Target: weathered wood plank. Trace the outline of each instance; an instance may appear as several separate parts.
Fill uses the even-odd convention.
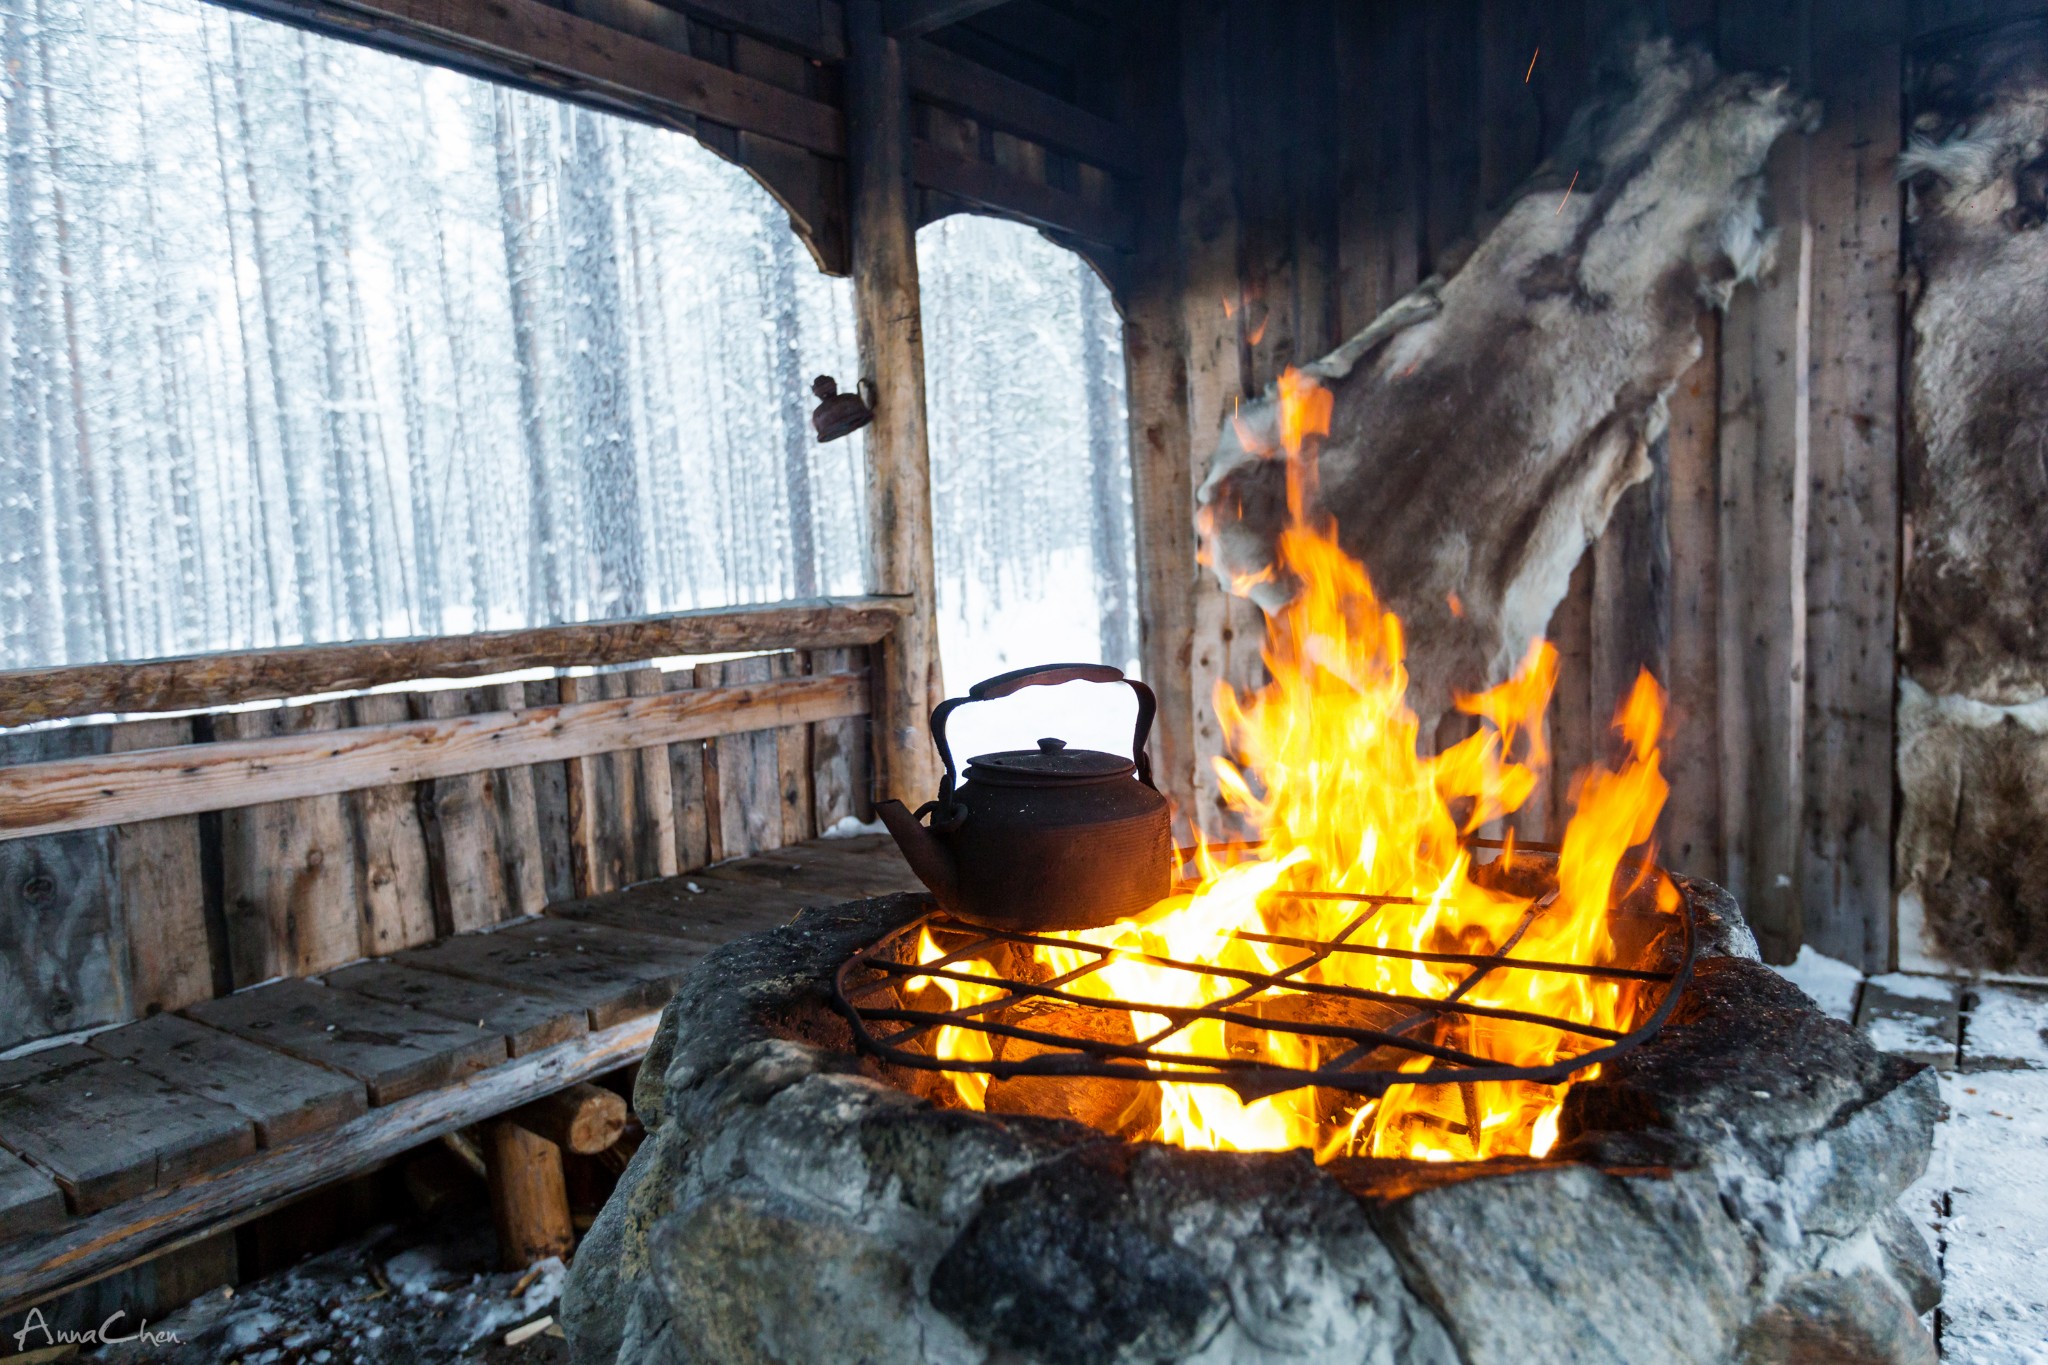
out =
[[[638,932],[719,944],[788,922],[801,910],[818,901],[818,897],[772,885],[701,873],[644,884],[613,894],[551,907],[546,918],[607,925]]]
[[[1145,172],[1145,159],[1131,136],[1114,123],[931,43],[915,42],[905,48],[905,69],[910,92],[915,99],[975,118],[1116,171],[1134,175]]]
[[[1607,718],[1595,714],[1592,704],[1592,613],[1594,556],[1589,550],[1575,567],[1565,596],[1553,613],[1547,634],[1558,652],[1558,675],[1548,719],[1552,749],[1552,769],[1540,812],[1533,809],[1517,827],[1533,835],[1540,813],[1543,839],[1560,840],[1571,813],[1570,790],[1574,775],[1594,760],[1600,736],[1604,734]]]
[[[77,1045],[63,1045],[0,1066],[0,1143],[54,1174],[75,1214],[96,1212],[151,1189],[254,1151],[255,1137],[250,1123],[232,1109],[186,1092],[139,1068]]]
[[[823,833],[848,817],[863,822],[874,818],[867,799],[866,728],[861,717],[814,723],[810,728],[810,765],[814,830]],[[807,664],[812,674],[855,671],[866,668],[863,653],[847,649],[809,651]],[[702,838],[693,830],[686,832],[681,822],[685,811],[684,792],[679,786],[677,796],[679,844],[690,850],[699,846],[691,840]],[[684,780],[683,764],[674,764],[676,782]],[[695,756],[699,765],[696,790],[701,790],[701,752]],[[690,862],[686,853],[683,868],[700,866],[702,861]]]
[[[235,1110],[250,1121],[260,1144],[271,1148],[338,1125],[362,1114],[367,1107],[365,1088],[360,1081],[175,1014],[162,1013],[136,1023],[95,1035],[88,1044],[93,1050],[131,1064],[181,1090]]]
[[[1669,604],[1668,482],[1666,445],[1661,440],[1650,447],[1651,477],[1622,494],[1600,539],[1590,548],[1593,564],[1591,637],[1592,711],[1594,723],[1605,730],[1642,671],[1647,670],[1661,682],[1668,678]]]
[[[902,46],[884,32],[880,0],[849,0],[844,9],[848,53],[844,69],[848,126],[848,180],[856,318],[861,372],[876,384],[875,421],[866,431],[868,543],[868,586],[873,593],[902,599],[908,609],[885,645],[876,675],[877,791],[909,798],[936,787],[938,769],[923,730],[925,719],[943,690],[937,644],[924,360],[914,219],[910,191],[911,135]],[[846,643],[813,639],[808,646]]]
[[[712,945],[706,942],[677,938],[663,941],[658,950],[632,961],[574,942],[565,931],[551,936],[545,929],[536,940],[533,929],[515,925],[491,933],[460,936],[399,955],[401,965],[496,985],[512,990],[568,1001],[586,1009],[592,1030],[602,1030],[633,1016],[660,1008],[688,967]],[[551,915],[538,922],[553,926],[557,918]]]
[[[545,900],[545,874],[531,770],[523,765],[435,779],[427,788],[426,812],[435,898],[446,932],[467,932],[538,910]],[[487,688],[433,691],[417,694],[415,703],[423,718],[445,720],[474,715],[515,714],[524,708],[524,687],[510,684]]]
[[[1352,336],[1420,282],[1426,105],[1423,96],[1423,12],[1420,7],[1339,5],[1335,14],[1338,70],[1359,75],[1339,81],[1339,283],[1340,331]]]
[[[272,723],[246,720],[278,712],[233,713],[220,719],[233,723],[238,737],[226,743],[0,768],[0,840],[157,818],[167,813],[233,809],[254,803],[290,801],[388,785],[858,714],[867,709],[867,679],[856,676],[792,679],[732,689],[706,690],[368,727],[315,737],[303,712],[323,714],[321,707],[293,708],[288,733],[261,738],[239,738]]]
[[[782,816],[778,790],[779,760],[774,732],[759,731],[718,736],[706,748],[707,794],[716,790],[718,843],[713,857],[721,860],[779,846],[782,841]],[[775,667],[765,655],[698,667],[700,679],[709,674],[727,686],[763,684]]]
[[[115,901],[115,855],[109,831],[93,830],[0,844],[0,1047],[130,1017],[129,958]],[[93,726],[0,736],[0,762],[96,761],[107,745],[107,727]]]
[[[1804,764],[1805,584],[1809,457],[1808,370],[1813,238],[1806,210],[1808,139],[1788,136],[1776,144],[1766,165],[1766,216],[1781,233],[1774,272],[1756,286],[1738,290],[1723,321],[1720,393],[1720,722],[1725,873],[1729,889],[1743,906],[1768,961],[1791,961],[1801,940],[1797,861]],[[1720,56],[1725,65],[1748,69],[1788,69],[1796,83],[1806,80],[1809,68],[1802,8],[1750,0],[1726,0],[1720,11]]]
[[[470,1023],[504,1038],[511,1056],[524,1056],[588,1032],[587,1011],[573,1002],[500,987],[381,960],[356,965],[324,974],[320,980],[329,988],[351,992],[395,1004],[407,1005],[453,1020]]]
[[[770,735],[776,758],[776,789],[781,816],[781,827],[776,842],[777,846],[799,843],[812,838],[817,832],[813,805],[810,727],[806,725],[780,727]],[[772,676],[783,678],[804,675],[804,660],[797,653],[785,652],[771,657]],[[666,874],[672,874],[676,869],[671,865]]]
[[[875,835],[841,839],[824,839],[724,863],[711,870],[721,880],[769,884],[809,897],[812,903],[826,903],[922,889],[889,836]]]
[[[1179,291],[1186,348],[1186,392],[1188,505],[1207,475],[1215,437],[1232,405],[1253,392],[1244,319],[1248,305],[1237,273],[1240,250],[1231,103],[1218,93],[1233,89],[1235,65],[1226,10],[1218,5],[1183,13],[1180,88],[1186,147],[1178,224],[1183,275]],[[1231,837],[1211,761],[1225,747],[1213,700],[1218,683],[1230,678],[1229,634],[1241,616],[1210,573],[1182,565],[1192,606],[1187,663],[1192,799],[1181,808],[1182,819],[1212,837]]]
[[[646,114],[704,118],[766,134],[834,155],[843,152],[842,119],[836,109],[596,22],[576,17],[536,0],[497,0],[483,7],[460,0],[350,0],[237,0],[238,8],[343,29],[350,38],[417,54],[422,45],[460,61],[471,54],[494,70],[510,67],[525,79],[562,91],[612,98]]]
[[[1124,268],[1116,295],[1122,313],[1141,673],[1160,704],[1150,746],[1154,778],[1173,806],[1182,838],[1188,837],[1187,820],[1194,801],[1196,762],[1193,741],[1194,692],[1190,672],[1196,567],[1193,525],[1188,357],[1177,237],[1161,228],[1148,232]],[[1148,63],[1130,73],[1125,105],[1143,113],[1138,130],[1151,171],[1140,184],[1142,214],[1149,224],[1177,224],[1180,212],[1179,71],[1171,63]]]
[[[673,795],[666,744],[625,752],[598,754],[570,760],[567,769],[574,886],[578,895],[596,894],[676,871]],[[563,701],[656,696],[666,691],[658,670],[642,669],[631,672],[564,678],[561,683]]]
[[[1447,250],[1472,234],[1478,202],[1480,164],[1478,0],[1441,0],[1425,7],[1424,69],[1427,116],[1427,185],[1424,230],[1428,270],[1439,273],[1445,265]]]
[[[188,1013],[199,1021],[359,1079],[367,1088],[372,1105],[384,1105],[431,1088],[447,1085],[506,1058],[506,1046],[499,1034],[475,1026],[294,978],[189,1007]],[[427,950],[413,949],[401,957]]]
[[[0,1312],[13,1312],[64,1287],[96,1279],[142,1260],[190,1244],[250,1218],[281,1200],[370,1168],[406,1150],[589,1077],[630,1065],[644,1054],[658,1020],[645,1014],[615,1028],[483,1071],[454,1086],[417,1095],[371,1112],[341,1127],[274,1151],[268,1150],[172,1187],[157,1189],[107,1212],[70,1221],[51,1234],[0,1245]]]
[[[181,1007],[214,994],[213,947],[209,939],[199,820],[192,816],[175,816],[118,827],[113,832],[113,855],[122,934],[128,962],[129,1012],[138,1015]],[[110,752],[168,747],[192,742],[190,719],[150,719],[109,727]]]
[[[1718,665],[1720,560],[1718,417],[1719,314],[1705,311],[1699,321],[1704,346],[1700,359],[1681,377],[1670,401],[1667,441],[1670,630],[1667,685],[1671,696],[1663,765],[1672,785],[1665,823],[1664,863],[1674,870],[1719,881],[1723,876]]]
[[[1477,27],[1479,97],[1477,203],[1481,210],[1498,210],[1542,159],[1544,127],[1539,89],[1534,82],[1534,60],[1542,40],[1543,7],[1526,0],[1480,0]]]
[[[884,22],[889,35],[901,39],[911,39],[964,20],[1005,2],[1005,0],[884,0]]]
[[[660,745],[640,749],[620,758],[635,765],[634,783],[636,802],[634,810],[636,863],[631,881],[674,875],[680,870],[670,746]],[[656,696],[668,689],[662,671],[650,667],[624,674],[628,696]],[[798,725],[799,733],[808,729]]]
[[[900,616],[900,604],[891,598],[855,598],[704,610],[611,621],[474,634],[297,647],[109,664],[95,664],[0,672],[0,728],[68,716],[121,712],[167,711],[369,688],[381,684],[440,678],[475,677],[536,667],[602,666],[664,657],[767,649],[864,645],[888,637]]]
[[[922,139],[913,145],[912,162],[916,182],[922,187],[940,191],[979,208],[1114,249],[1128,251],[1136,246],[1135,216],[1116,205],[1097,205],[1079,196],[993,162],[959,156]]]
[[[362,951],[377,956],[433,938],[436,931],[434,891],[416,789],[408,784],[358,790],[348,797],[355,833],[356,874],[362,894]],[[350,721],[357,726],[396,722],[409,719],[409,701],[403,694],[384,693],[356,697],[349,702]]]
[[[619,887],[618,869],[624,855],[619,842],[627,835],[616,820],[608,820],[606,796],[610,787],[610,755],[595,753],[569,759],[565,766],[567,790],[572,883],[576,896],[590,896]],[[599,700],[604,696],[604,678],[597,676],[563,677],[559,684],[561,702],[571,705]]]
[[[699,868],[711,861],[709,816],[706,780],[707,744],[699,739],[668,745],[672,807],[678,872]],[[664,687],[671,691],[689,690],[697,685],[695,669],[678,669],[663,675]],[[859,722],[841,720],[816,723],[827,728]]]
[[[532,786],[542,868],[544,904],[574,898],[573,862],[569,821],[566,761],[531,764],[527,769]],[[525,683],[523,705],[528,707],[552,705],[559,701],[558,681],[543,678]],[[702,741],[692,741],[701,747]]]
[[[1804,940],[1822,952],[1877,972],[1890,967],[1893,948],[1892,840],[1898,536],[1901,189],[1895,175],[1901,135],[1904,0],[1865,0],[1853,7],[1815,6],[1813,22],[1814,83],[1826,116],[1811,140],[1807,205],[1812,221],[1810,517],[1805,560],[1804,806],[1797,874]]]
[[[0,1149],[0,1243],[41,1234],[60,1226],[65,1216],[65,1201],[60,1187],[48,1176],[7,1151]]]
[[[253,773],[222,823],[223,896],[232,979],[238,988],[279,976],[300,975],[351,960],[365,952],[354,836],[345,799],[340,794],[309,794],[300,799],[276,799]],[[315,753],[349,742],[330,734],[342,727],[340,702],[230,713],[216,719],[216,734],[243,744],[298,746]],[[180,774],[202,768],[230,744],[218,744],[120,756],[130,762]],[[97,815],[120,803],[101,786],[96,806],[88,794],[74,799]],[[222,807],[180,802],[186,810]],[[13,769],[0,776],[20,775],[33,769]],[[162,801],[146,812],[160,813]]]

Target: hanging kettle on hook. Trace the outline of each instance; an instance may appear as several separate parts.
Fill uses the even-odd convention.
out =
[[[1170,804],[1153,784],[1145,743],[1157,708],[1148,686],[1105,664],[1053,664],[1015,670],[983,681],[934,709],[929,725],[945,769],[937,797],[913,812],[894,799],[875,807],[910,866],[948,914],[972,924],[1020,932],[1098,927],[1138,913],[1170,893],[1173,877]],[[976,755],[959,776],[945,735],[947,719],[961,706],[1004,698],[1023,688],[1077,681],[1128,685],[1139,699],[1132,757],[1069,747],[1061,738],[1040,739],[1036,748]]]

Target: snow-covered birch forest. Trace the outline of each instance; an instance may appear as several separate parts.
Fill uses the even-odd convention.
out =
[[[690,138],[187,0],[0,0],[6,150],[0,334],[6,425],[0,452],[0,666],[15,667],[394,635],[447,633],[862,590],[861,437],[818,447],[808,431],[811,376],[856,374],[850,285],[820,275],[765,190]],[[942,622],[949,674],[959,683],[1018,648],[1127,661],[1136,653],[1119,326],[1106,292],[1075,256],[1012,224],[955,218],[921,233]]]

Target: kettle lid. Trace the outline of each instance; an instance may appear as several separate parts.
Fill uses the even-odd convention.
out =
[[[1131,776],[1137,771],[1134,760],[1103,751],[1067,749],[1065,741],[1055,738],[1042,738],[1034,750],[1001,751],[972,757],[965,775],[968,780],[1006,786],[1048,786],[1095,782]]]

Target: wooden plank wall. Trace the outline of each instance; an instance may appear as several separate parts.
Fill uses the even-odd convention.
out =
[[[866,719],[862,716],[571,760],[58,835],[0,841],[0,1047],[174,1009],[278,976],[304,975],[540,911],[544,906],[807,839],[848,817],[870,820]],[[0,733],[0,764],[489,712],[738,681],[865,670],[865,646],[766,654],[669,672],[646,666],[529,682],[366,694],[351,698],[218,714]]]
[[[1654,478],[1630,492],[1579,568],[1550,628],[1562,657],[1552,722],[1560,762],[1525,824],[1558,829],[1573,770],[1610,752],[1609,719],[1639,668],[1648,667],[1674,691],[1667,765],[1675,783],[1661,838],[1671,866],[1726,882],[1744,903],[1770,957],[1788,959],[1802,942],[1873,970],[1891,966],[1893,607],[1896,580],[1900,196],[1890,173],[1899,147],[1901,51],[1913,23],[1902,0],[1657,0],[1446,0],[1442,3],[1226,0],[1181,6],[1180,334],[1185,362],[1190,486],[1199,486],[1228,405],[1323,352],[1458,254],[1558,141],[1603,52],[1629,24],[1710,49],[1725,66],[1788,70],[1828,111],[1818,132],[1787,136],[1769,166],[1766,217],[1783,233],[1775,274],[1740,293],[1726,317],[1701,317],[1706,352],[1673,394],[1669,434],[1652,450]],[[1203,580],[1186,585],[1194,808],[1208,812],[1207,757],[1220,742],[1209,698],[1216,680],[1257,678],[1258,619]]]

